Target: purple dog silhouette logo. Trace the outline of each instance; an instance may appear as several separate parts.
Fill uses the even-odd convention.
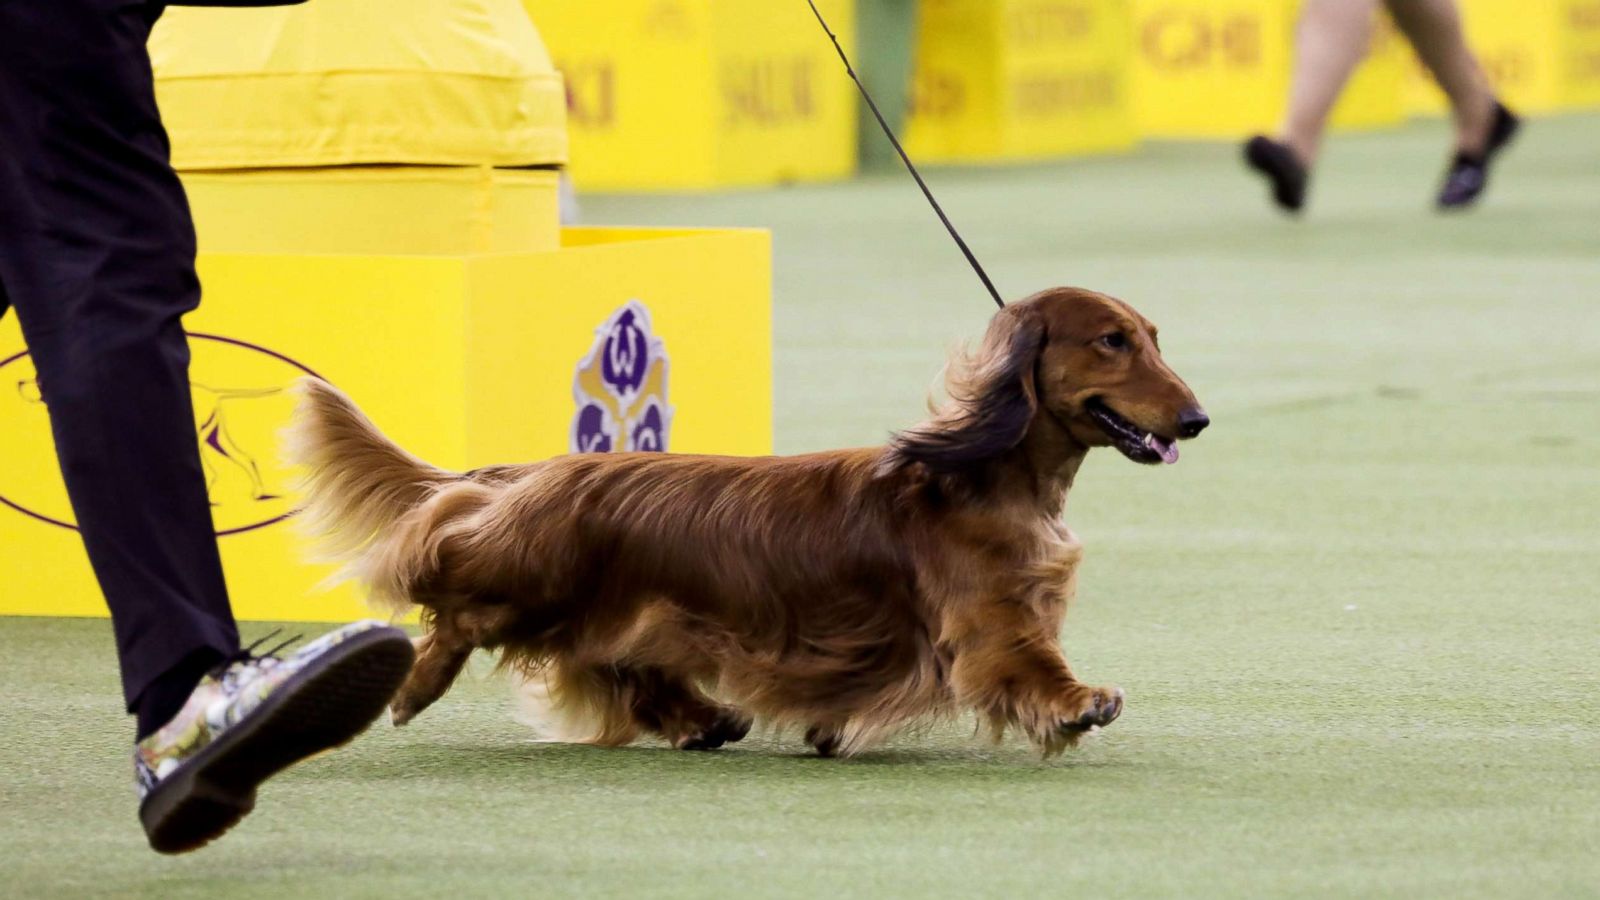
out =
[[[294,401],[287,388],[300,376],[317,374],[291,358],[257,345],[218,335],[190,333],[191,361],[190,396],[194,407],[196,438],[218,535],[246,532],[284,520],[291,508],[280,486],[285,475],[275,464],[277,432],[287,423]],[[55,459],[46,404],[47,386],[43,392],[27,351],[0,358],[0,458],[0,505],[44,523],[75,530],[76,524]]]
[[[576,410],[571,427],[569,449],[573,453],[623,451],[666,451],[673,409],[667,401],[669,360],[662,340],[654,334],[648,309],[637,300],[631,300],[611,315],[597,330],[592,348],[577,365],[573,387]]]

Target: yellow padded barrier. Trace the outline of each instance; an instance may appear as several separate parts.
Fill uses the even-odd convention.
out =
[[[560,164],[566,160],[563,88],[537,33],[515,0],[317,0],[298,6],[246,9],[169,8],[153,31],[149,44],[163,117],[173,143],[173,162],[179,170],[389,163],[519,166]]]
[[[385,256],[202,254],[199,268],[207,293],[200,310],[185,319],[193,350],[192,383],[201,456],[211,481],[213,512],[236,612],[244,619],[347,620],[364,612],[360,595],[351,587],[317,593],[328,568],[303,563],[303,546],[289,525],[288,472],[279,464],[276,439],[292,408],[289,384],[311,371],[346,389],[387,433],[418,455],[454,470],[566,453],[581,430],[580,403],[601,407],[619,444],[664,436],[671,451],[762,454],[771,452],[770,242],[766,232],[578,228],[566,232],[566,246],[546,252],[467,256]],[[56,468],[47,417],[13,316],[0,323],[0,501],[0,614],[93,616],[105,614]],[[637,390],[609,394],[606,360],[636,374]]]
[[[855,93],[804,2],[774,3],[763,0],[523,0],[568,84],[572,174],[580,190],[685,190],[837,179],[853,173],[855,160]],[[819,4],[849,48],[854,16],[854,0],[819,0]]]
[[[1126,0],[922,0],[912,112],[906,127],[907,148],[918,159],[937,162],[1020,160],[1126,149],[1136,142],[1131,91],[1129,43],[1130,19]]]

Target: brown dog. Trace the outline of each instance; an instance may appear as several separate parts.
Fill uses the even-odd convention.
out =
[[[1176,439],[1196,436],[1209,422],[1189,389],[1161,359],[1154,326],[1123,302],[1085,290],[1054,288],[1007,307],[995,316],[978,351],[952,365],[948,401],[930,421],[895,436],[888,446],[771,459],[647,454],[585,454],[458,474],[433,468],[387,441],[347,398],[324,383],[309,380],[293,432],[291,456],[307,469],[305,521],[326,552],[395,609],[420,604],[427,629],[413,673],[392,704],[394,722],[403,724],[444,694],[475,647],[500,651],[501,661],[545,682],[556,711],[585,725],[589,741],[613,746],[653,732],[681,749],[707,749],[744,737],[754,717],[802,727],[819,754],[853,753],[897,726],[933,714],[974,709],[997,729],[1015,725],[1049,755],[1121,713],[1122,691],[1083,684],[1070,670],[1058,640],[1081,549],[1061,518],[1066,494],[1089,447],[1113,446],[1137,462],[1176,461]]]

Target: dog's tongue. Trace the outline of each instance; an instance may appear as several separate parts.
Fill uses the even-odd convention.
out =
[[[1167,440],[1152,434],[1146,437],[1145,444],[1159,453],[1164,464],[1175,464],[1179,458],[1179,452],[1176,442]]]

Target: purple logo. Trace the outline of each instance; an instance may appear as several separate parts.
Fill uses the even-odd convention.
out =
[[[640,314],[625,306],[603,331],[604,346],[601,351],[601,374],[603,383],[625,407],[636,396],[643,384],[651,358],[651,348],[647,327],[640,328]]]
[[[281,521],[290,515],[290,503],[282,488],[285,474],[276,467],[276,439],[295,403],[287,388],[299,377],[317,374],[302,364],[270,349],[220,335],[190,333],[191,363],[190,386],[199,456],[211,502],[214,526],[219,537],[250,531]],[[0,444],[0,506],[52,525],[76,530],[75,520],[56,464],[46,405],[49,385],[41,387],[27,351],[0,358],[0,432],[7,436]]]
[[[662,340],[653,333],[649,311],[638,300],[631,300],[611,315],[597,330],[595,341],[576,369],[573,392],[577,409],[572,423],[569,447],[571,452],[666,451],[673,409],[667,402],[668,357]]]
[[[581,407],[574,419],[571,443],[574,452],[609,452],[616,446],[617,428],[608,411],[598,403],[588,402]]]
[[[664,451],[666,447],[666,415],[655,398],[647,398],[644,409],[632,426],[628,440],[627,451]]]

